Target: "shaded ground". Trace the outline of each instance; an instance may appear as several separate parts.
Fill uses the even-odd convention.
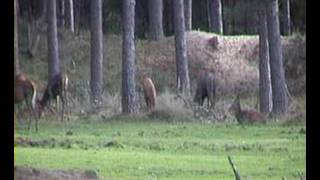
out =
[[[94,180],[99,179],[96,173],[96,172],[88,170],[87,171],[67,170],[50,170],[38,169],[30,167],[22,166],[15,166],[14,169],[14,179],[17,180],[81,180]]]

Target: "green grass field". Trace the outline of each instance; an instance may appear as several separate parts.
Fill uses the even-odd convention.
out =
[[[231,156],[242,177],[246,179],[280,179],[284,177],[288,179],[298,179],[298,173],[306,174],[306,129],[304,125],[294,125],[286,126],[279,124],[260,125],[244,127],[234,124],[203,124],[196,122],[179,122],[171,123],[145,119],[141,120],[124,118],[119,118],[112,120],[98,120],[92,118],[72,121],[67,124],[55,121],[41,121],[39,132],[17,129],[15,133],[15,146],[14,150],[15,160],[15,165],[25,165],[43,169],[86,169],[95,170],[102,179],[112,179],[234,179],[233,172],[226,156]]]

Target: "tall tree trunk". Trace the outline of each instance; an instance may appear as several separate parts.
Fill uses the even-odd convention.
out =
[[[175,44],[176,60],[177,70],[177,86],[178,92],[182,93],[186,95],[189,95],[190,91],[190,82],[188,68],[187,48],[185,32],[184,11],[183,0],[175,0],[173,1],[174,13],[174,22]]]
[[[273,105],[272,114],[275,116],[280,116],[284,115],[287,111],[288,102],[288,98],[286,92],[286,86],[285,77],[282,58],[282,51],[279,22],[278,11],[278,0],[268,0],[267,3],[267,19],[268,33],[269,51],[270,59],[271,79],[272,87]]]
[[[18,11],[18,0],[14,0],[14,54],[15,58],[14,56],[15,71],[15,75],[19,74],[20,72],[19,56],[19,52],[18,37],[18,16],[19,18]]]
[[[123,21],[122,19],[123,25],[123,40],[122,45],[123,49],[122,62],[122,113],[136,113],[138,110],[137,97],[135,79],[135,74],[136,70],[135,65],[135,58],[134,29],[135,25],[134,21],[135,13],[135,0],[123,0],[122,3],[123,8],[122,15]]]
[[[149,22],[148,2],[150,0],[140,0],[136,2],[135,11],[136,12],[135,17],[135,35],[139,38],[147,38],[149,31],[148,27],[149,25],[148,20]]]
[[[186,31],[191,31],[192,29],[192,0],[184,0],[184,9],[185,21],[185,25]]]
[[[164,0],[164,20],[165,24],[164,22],[165,29],[164,29],[167,36],[168,36],[172,35],[174,30],[173,29],[173,9],[172,4],[173,4],[172,0]]]
[[[259,90],[260,108],[260,112],[266,114],[267,114],[271,111],[272,105],[272,99],[271,82],[271,78],[269,60],[269,54],[268,35],[267,22],[266,13],[266,9],[265,4],[261,4],[259,8],[259,17],[260,21],[259,28],[259,54],[260,58],[259,65]]]
[[[56,9],[56,0],[49,0],[51,1],[47,1],[47,19],[48,23],[47,28],[47,33],[48,53],[48,74],[49,82],[51,78],[59,73],[60,73],[60,68],[59,70],[60,64],[58,46],[57,28]]]
[[[74,26],[76,34],[80,33],[79,32],[80,26],[81,5],[81,0],[75,0],[74,3]]]
[[[249,34],[249,16],[248,18],[249,14],[249,10],[250,12],[249,5],[247,4],[251,3],[249,4],[252,5],[252,2],[247,2],[249,1],[247,0],[245,0],[242,2],[244,6],[244,20],[243,24],[244,28],[244,32],[245,34]]]
[[[283,2],[283,7],[282,20],[283,24],[282,24],[283,26],[282,27],[283,35],[290,35],[291,33],[291,28],[290,23],[291,25],[290,14],[290,0],[282,0]]]
[[[208,13],[209,27],[210,31],[215,32],[221,34],[223,34],[223,30],[222,13],[222,9],[221,0],[208,0]]]
[[[94,107],[100,104],[102,100],[103,78],[103,43],[102,22],[102,1],[100,0],[91,0],[90,9],[90,21],[91,43],[91,77],[90,81],[91,93],[91,103]]]
[[[69,5],[70,11],[69,9],[70,15],[69,14],[70,17],[70,28],[71,32],[74,32],[74,13],[73,4],[73,0],[69,0]]]
[[[65,26],[65,0],[61,0],[61,24],[64,29]]]
[[[163,16],[163,0],[148,0],[148,6],[149,24],[149,39],[154,40],[159,40],[163,38],[164,37],[163,30],[163,20],[162,22]]]
[[[233,12],[231,16],[232,16],[231,25],[232,29],[232,33],[233,35],[236,34],[236,16],[234,12],[234,10],[236,6],[236,0],[233,0],[232,2],[232,6]]]

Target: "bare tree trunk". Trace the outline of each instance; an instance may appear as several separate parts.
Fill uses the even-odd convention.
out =
[[[269,60],[269,55],[268,34],[267,23],[266,12],[266,8],[264,3],[260,5],[259,10],[259,17],[260,21],[259,30],[259,54],[260,58],[259,65],[259,90],[260,108],[260,112],[264,114],[268,114],[271,110],[272,106],[272,99],[271,82],[271,78]]]
[[[166,23],[164,23],[166,35],[170,35],[172,34],[174,30],[173,29],[173,9],[172,4],[173,4],[172,0],[164,0],[164,22]]]
[[[80,26],[81,5],[81,0],[75,0],[74,3],[74,26],[76,34],[80,33],[79,32]]]
[[[288,103],[288,98],[286,92],[286,86],[285,77],[282,58],[282,51],[279,22],[278,11],[278,0],[269,0],[267,4],[267,20],[268,32],[269,52],[270,58],[271,80],[272,85],[273,105],[272,114],[275,116],[280,116],[284,115],[287,111]]]
[[[186,95],[189,95],[190,91],[190,82],[188,68],[187,48],[185,32],[184,11],[183,0],[176,0],[173,2],[174,12],[174,22],[175,44],[176,60],[177,70],[177,88],[179,93],[182,93]]]
[[[102,1],[100,0],[91,0],[90,5],[90,21],[91,43],[91,77],[90,81],[91,95],[91,103],[93,107],[97,106],[101,103],[102,99],[103,79],[103,44],[102,21]]]
[[[47,2],[47,19],[48,23],[47,28],[47,33],[48,53],[48,75],[49,81],[54,76],[60,73],[60,68],[59,70],[60,64],[58,48],[57,26],[56,11],[56,0],[50,0],[48,1]]]
[[[135,58],[134,29],[135,25],[134,21],[135,13],[135,0],[123,0],[122,3],[123,8],[122,15],[123,21],[122,19],[123,25],[123,40],[122,45],[123,49],[122,62],[122,113],[136,113],[138,110],[137,97],[135,79],[135,71],[136,73],[135,64]]]
[[[184,0],[184,9],[185,21],[185,25],[186,31],[191,31],[192,29],[192,0]]]
[[[252,2],[248,2],[248,0],[243,0],[243,2],[242,2],[244,6],[244,11],[243,9],[244,13],[244,24],[243,22],[244,29],[244,33],[247,34],[249,33],[249,16],[248,18],[249,14],[249,10],[250,11],[248,3],[250,3],[251,6],[252,4]]]
[[[290,14],[290,0],[282,0],[283,2],[283,8],[282,19],[283,25],[282,27],[283,35],[290,35],[291,33],[291,28],[290,23],[291,25]]]
[[[70,28],[71,32],[74,32],[74,15],[73,4],[73,0],[69,0],[69,5],[70,11],[69,9],[70,15]]]
[[[163,0],[148,0],[148,6],[149,24],[149,39],[154,40],[159,40],[163,38],[164,37],[163,28]]]
[[[223,34],[223,30],[222,13],[222,9],[221,0],[208,0],[208,13],[209,27],[210,31],[215,32],[221,34]]]
[[[65,26],[65,0],[61,0],[61,22],[63,29]]]
[[[14,56],[15,71],[15,75],[19,74],[20,72],[19,56],[19,52],[18,37],[18,16],[19,18],[18,11],[18,0],[14,0],[14,54],[15,58]]]

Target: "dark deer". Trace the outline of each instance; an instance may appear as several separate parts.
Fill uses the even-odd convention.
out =
[[[45,91],[42,98],[39,103],[40,107],[39,112],[39,117],[41,117],[42,112],[44,108],[45,108],[49,101],[54,100],[58,101],[57,100],[57,98],[61,99],[62,105],[61,120],[63,121],[64,119],[65,107],[67,104],[67,99],[68,81],[68,77],[66,73],[62,74],[60,73],[56,75],[49,81]]]
[[[202,106],[204,102],[205,98],[207,98],[208,104],[208,108],[213,108],[215,107],[216,95],[216,85],[213,73],[210,72],[206,70],[203,70],[199,72],[197,79],[197,86],[196,93],[194,97],[194,102],[195,102]]]
[[[249,123],[247,124],[256,123],[265,123],[266,121],[266,117],[262,114],[261,113],[254,110],[243,110],[241,109],[240,98],[238,94],[237,96],[232,104],[228,110],[234,113],[237,120],[239,124],[240,124]]]
[[[156,100],[156,90],[154,85],[151,79],[147,77],[144,77],[142,82],[143,88],[144,96],[147,106],[148,110],[150,110],[154,109]]]
[[[36,98],[36,96],[37,92],[35,83],[29,79],[23,74],[17,74],[14,80],[14,104],[21,105],[24,101],[30,114],[28,126],[28,130],[30,130],[30,128],[32,116],[35,118],[36,122],[36,131],[38,131],[38,119],[35,112]]]

